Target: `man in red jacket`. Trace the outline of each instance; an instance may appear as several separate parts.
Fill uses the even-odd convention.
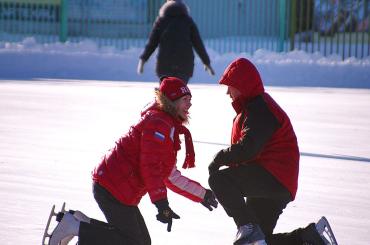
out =
[[[283,110],[264,89],[259,73],[254,65],[248,59],[240,58],[231,63],[226,69],[219,83],[228,86],[227,94],[232,98],[232,105],[237,114],[233,122],[231,141],[231,146],[218,152],[209,166],[209,185],[228,215],[233,218],[237,226],[238,230],[234,244],[239,245],[251,244],[256,245],[273,244],[289,245],[294,244],[324,244],[324,241],[313,223],[303,229],[298,229],[290,233],[278,234],[272,234],[278,219],[283,210],[295,197],[297,189],[299,166],[299,150],[296,136],[289,118]],[[219,170],[221,166],[228,166],[228,168]]]
[[[101,162],[93,171],[93,189],[94,197],[109,223],[104,223],[84,216],[81,212],[77,211],[74,215],[66,212],[55,229],[50,239],[50,245],[66,244],[75,235],[79,235],[79,245],[106,244],[119,244],[146,245],[151,244],[150,236],[144,220],[138,207],[140,201],[147,192],[151,200],[158,210],[157,220],[167,224],[167,230],[171,232],[172,220],[181,218],[169,207],[167,196],[167,188],[191,200],[202,204],[211,211],[218,204],[211,190],[203,188],[200,184],[181,175],[176,166],[176,157],[181,145],[179,134],[185,134],[186,155],[183,168],[189,168],[194,167],[195,156],[190,132],[183,124],[188,121],[189,108],[191,107],[191,93],[185,82],[175,77],[167,77],[162,80],[159,88],[156,92],[156,100],[142,112],[140,121],[131,127],[128,133],[121,137],[114,146],[103,158]]]

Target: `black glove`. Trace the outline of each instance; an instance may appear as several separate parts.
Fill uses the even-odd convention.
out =
[[[211,211],[214,209],[212,208],[217,208],[218,204],[218,203],[214,194],[211,190],[207,189],[206,188],[206,192],[203,201],[200,203]]]
[[[160,200],[154,203],[156,206],[158,210],[158,214],[156,216],[157,220],[163,223],[168,224],[167,227],[167,231],[169,232],[171,231],[172,223],[172,219],[178,219],[181,217],[177,215],[177,214],[173,212],[169,206],[168,200],[166,199],[162,199],[164,200]]]

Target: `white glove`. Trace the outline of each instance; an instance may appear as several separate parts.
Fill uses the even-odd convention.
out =
[[[213,69],[210,64],[208,65],[204,65],[204,67],[205,71],[206,71],[211,75],[213,75],[211,76],[215,75],[215,73]]]
[[[142,74],[144,69],[142,68],[144,68],[144,64],[145,62],[141,59],[140,58],[138,64],[137,68],[137,72],[138,74]]]

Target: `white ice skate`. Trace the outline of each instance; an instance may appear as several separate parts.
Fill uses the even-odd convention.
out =
[[[70,236],[74,236],[78,235],[79,227],[80,223],[71,213],[67,212],[65,212],[61,220],[57,225],[53,231],[50,237],[49,241],[49,245],[60,245],[61,241],[66,238],[69,238]]]
[[[327,219],[323,216],[316,224],[315,223],[316,229],[324,241],[326,245],[338,245],[337,241]]]
[[[91,219],[86,215],[80,211],[76,210],[77,211],[71,210],[67,211],[72,214],[78,221],[89,223]],[[70,241],[74,238],[74,235],[71,235],[61,240],[60,245],[68,245]]]
[[[44,233],[42,241],[42,245],[48,245],[50,240],[51,234],[49,232],[49,227],[53,216],[57,217],[59,213],[64,213],[65,211],[65,203],[63,203],[62,207],[60,212],[56,213],[55,210],[55,205],[53,205],[50,213],[49,216]]]
[[[66,204],[64,202],[61,209],[59,212],[55,212],[55,205],[52,207],[43,236],[42,245],[47,245],[52,244],[51,242],[53,234],[60,233],[61,230],[65,230],[67,226],[71,224],[65,224],[67,220],[71,223],[76,224],[75,222],[83,222],[90,223],[90,218],[80,211],[76,210],[76,211],[72,210],[66,211],[65,208]],[[57,244],[60,245],[68,245],[71,240],[73,239],[75,235],[71,234],[71,235],[66,236],[62,234],[63,239]],[[56,217],[56,221],[59,222],[55,228],[52,234],[50,234],[49,229],[53,215],[54,216]],[[67,215],[74,215],[72,216],[76,219],[75,220],[70,218],[70,217],[63,221],[63,226],[65,226],[64,229],[60,223],[63,219],[66,213],[70,213]],[[53,240],[57,238],[55,235]]]

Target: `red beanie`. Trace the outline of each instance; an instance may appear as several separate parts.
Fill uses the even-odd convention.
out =
[[[172,101],[174,101],[186,95],[191,95],[191,93],[185,82],[178,78],[174,77],[166,77],[161,80],[161,81],[159,89],[166,97]]]

